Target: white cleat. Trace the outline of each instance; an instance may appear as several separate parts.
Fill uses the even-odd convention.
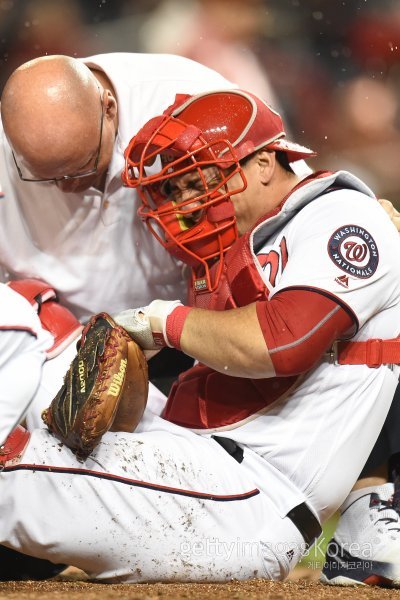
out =
[[[334,536],[328,544],[324,565],[320,579],[322,583],[332,585],[375,585],[387,587],[400,587],[400,516],[393,508],[392,500],[394,489],[393,484],[389,483],[375,488],[348,505],[343,512],[338,523]]]

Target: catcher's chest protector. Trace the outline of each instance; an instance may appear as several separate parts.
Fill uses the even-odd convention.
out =
[[[172,389],[163,416],[167,419],[180,425],[200,430],[226,427],[253,418],[271,404],[291,391],[299,380],[299,376],[253,379],[233,377],[217,372],[205,365],[197,365],[182,375]],[[214,293],[198,293],[194,298],[193,304],[197,307],[221,310],[248,305],[253,302],[267,299],[269,292],[256,267],[250,247],[250,233],[240,238],[226,254],[223,274]]]

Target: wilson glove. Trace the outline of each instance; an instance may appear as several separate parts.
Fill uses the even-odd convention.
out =
[[[148,391],[147,363],[142,351],[123,328],[117,325],[107,313],[101,313],[92,317],[82,332],[82,336],[77,346],[77,353],[64,378],[64,383],[49,407],[42,414],[42,418],[50,430],[81,459],[86,458],[99,442],[103,434],[109,430],[132,432],[137,427],[146,406]]]

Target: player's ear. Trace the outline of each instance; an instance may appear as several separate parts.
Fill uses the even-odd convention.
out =
[[[260,181],[264,185],[268,185],[272,177],[275,170],[276,164],[276,152],[265,149],[262,149],[257,152],[256,157]]]
[[[104,107],[105,115],[111,120],[113,120],[117,114],[117,102],[114,96],[110,90],[106,89],[105,90]]]

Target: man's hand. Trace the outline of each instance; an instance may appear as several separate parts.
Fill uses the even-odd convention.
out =
[[[398,212],[390,201],[385,199],[379,199],[379,201],[381,205],[387,213],[389,217],[397,229],[399,232],[400,230],[400,212]]]
[[[143,350],[158,350],[166,346],[179,348],[179,341],[184,319],[180,328],[181,319],[169,321],[168,318],[175,312],[183,313],[186,315],[190,308],[184,307],[181,302],[177,300],[173,301],[154,300],[149,306],[124,311],[114,316],[115,322],[126,330],[134,341],[136,341]]]

